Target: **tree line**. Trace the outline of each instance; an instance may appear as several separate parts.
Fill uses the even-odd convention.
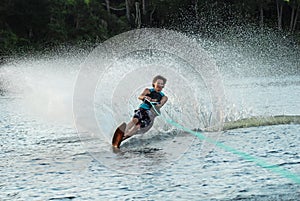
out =
[[[100,42],[125,31],[137,28],[150,27],[177,29],[183,31],[190,31],[208,35],[230,26],[238,26],[246,24],[251,24],[261,28],[265,27],[295,35],[299,34],[299,20],[300,0],[229,0],[225,1],[217,0],[1,0],[0,5],[0,54],[9,54],[17,50],[25,50],[50,48],[60,44],[95,43]]]

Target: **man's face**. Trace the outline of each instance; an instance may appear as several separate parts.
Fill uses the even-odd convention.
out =
[[[163,87],[164,89],[164,81],[162,79],[158,79],[154,84],[153,82],[154,86],[154,89],[159,92],[162,91]]]

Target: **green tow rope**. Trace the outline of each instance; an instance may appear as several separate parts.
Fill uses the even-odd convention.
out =
[[[244,152],[238,150],[232,147],[226,145],[222,143],[209,138],[203,135],[199,132],[194,131],[183,126],[179,124],[171,119],[168,119],[164,117],[157,111],[154,105],[150,102],[155,112],[156,112],[158,116],[162,116],[164,120],[169,124],[176,127],[177,128],[187,132],[197,137],[201,140],[208,142],[224,150],[239,156],[240,157],[245,160],[248,161],[252,162],[261,167],[269,170],[281,176],[291,180],[296,183],[300,185],[300,177],[297,175],[287,170],[276,165],[269,164],[263,160],[262,160]]]

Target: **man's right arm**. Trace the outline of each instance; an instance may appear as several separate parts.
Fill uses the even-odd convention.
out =
[[[149,100],[149,101],[153,101],[152,100],[149,96],[146,95],[150,94],[150,90],[147,88],[145,89],[144,90],[140,95],[138,98],[138,99],[143,101],[145,98]]]

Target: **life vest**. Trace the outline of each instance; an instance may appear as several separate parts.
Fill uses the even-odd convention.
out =
[[[165,96],[163,92],[156,92],[154,88],[150,88],[149,91],[150,89],[150,94],[147,94],[147,97],[148,95],[151,99],[155,99],[158,100],[156,101],[160,103],[160,102],[163,96]],[[146,109],[147,110],[151,109],[152,105],[151,104],[147,102],[143,102],[140,106],[140,108]]]

